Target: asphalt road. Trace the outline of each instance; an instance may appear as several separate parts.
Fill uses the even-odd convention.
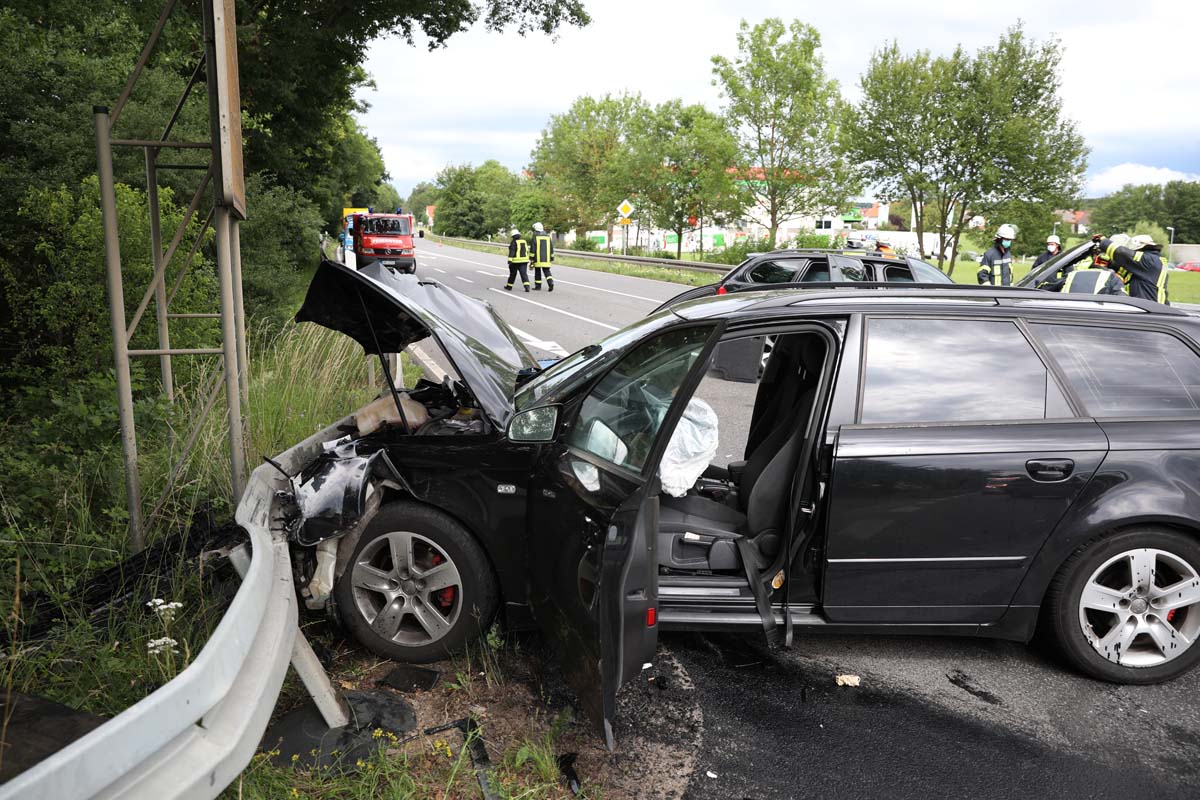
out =
[[[979,639],[915,637],[862,637],[819,635],[801,629],[792,650],[771,652],[754,637],[664,634],[659,662],[669,661],[677,672],[653,690],[674,703],[669,718],[646,700],[648,674],[625,690],[626,706],[642,709],[618,721],[618,738],[628,743],[677,736],[687,798],[998,797],[1200,798],[1200,670],[1166,685],[1143,687],[1107,685],[1079,676],[1041,647]],[[420,241],[419,272],[491,303],[538,354],[563,355],[639,318],[682,289],[680,285],[558,266],[555,293],[504,293],[504,258]],[[837,674],[859,675],[860,688],[836,687]],[[715,392],[717,402],[747,385],[721,383],[729,392]],[[723,420],[745,396],[717,409]],[[664,718],[689,720],[686,726],[662,724]]]

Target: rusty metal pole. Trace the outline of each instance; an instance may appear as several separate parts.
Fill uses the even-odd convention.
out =
[[[231,260],[234,291],[234,301],[239,370],[239,388],[241,392],[243,405],[248,407],[248,359],[245,322],[240,247],[240,221],[236,215],[231,215]],[[249,414],[248,408],[244,407],[243,412],[247,419]]]
[[[245,484],[245,459],[239,383],[239,363],[236,330],[235,307],[231,254],[231,210],[225,206],[216,206],[214,216],[216,236],[215,241],[220,291],[220,305],[226,397],[227,401],[232,493],[235,504],[240,500]]]
[[[146,147],[145,154],[148,210],[150,222],[151,252],[153,274],[157,274],[163,259],[161,232],[161,222],[157,178],[157,149]],[[168,303],[165,280],[160,280],[156,285],[154,294],[155,299],[158,341],[158,349],[170,350]],[[171,356],[164,353],[160,358],[160,363],[163,392],[169,402],[174,402],[173,376]]]
[[[99,186],[104,237],[105,262],[113,342],[120,430],[126,483],[127,503],[129,518],[129,545],[132,552],[140,552],[144,546],[141,511],[141,500],[135,425],[134,419],[120,254],[108,107],[94,105]]]

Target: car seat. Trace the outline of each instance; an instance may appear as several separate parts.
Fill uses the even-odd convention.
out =
[[[748,538],[761,558],[760,568],[778,553],[787,518],[787,503],[797,460],[806,437],[808,417],[814,402],[818,377],[827,351],[824,342],[815,335],[798,335],[779,339],[760,389],[763,401],[757,427],[769,425],[769,429],[756,444],[754,430],[749,438],[754,448],[743,465],[730,465],[729,482],[733,490],[727,503],[691,492],[681,498],[666,496],[660,498],[658,541],[658,559],[660,566],[689,570],[738,570],[737,539]],[[778,384],[769,378],[783,378]]]

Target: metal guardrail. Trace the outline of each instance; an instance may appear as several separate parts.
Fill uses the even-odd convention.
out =
[[[601,253],[556,248],[555,254],[604,261],[651,265],[683,270],[690,270],[699,272],[723,274],[734,268],[730,265],[715,264],[707,262],[683,262],[679,260],[638,256],[613,255]],[[452,243],[456,242],[497,248],[506,251],[507,244],[445,236],[430,236],[439,240]]]
[[[84,736],[0,786],[0,800],[12,798],[215,798],[249,764],[266,728],[291,660],[328,720],[335,716],[338,701],[298,627],[298,612],[286,535],[271,530],[277,502],[276,493],[287,484],[273,467],[265,463],[254,470],[236,512],[237,522],[248,532],[251,541],[230,556],[242,577],[242,584],[210,638],[190,665],[164,686]],[[316,455],[322,443],[340,435],[336,427],[349,421],[346,417],[287,450],[275,460],[292,474]]]

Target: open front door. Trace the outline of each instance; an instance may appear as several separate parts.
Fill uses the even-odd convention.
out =
[[[711,324],[672,329],[635,345],[583,396],[562,407],[561,433],[535,466],[529,493],[528,525],[530,601],[541,628],[559,653],[568,681],[610,750],[614,744],[612,728],[617,689],[653,658],[657,640],[657,573],[656,540],[659,483],[656,468],[665,443],[698,379],[696,367],[709,350],[715,329]]]

